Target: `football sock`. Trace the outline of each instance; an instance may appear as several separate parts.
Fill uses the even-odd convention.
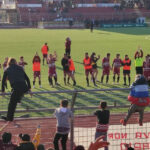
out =
[[[106,78],[106,83],[108,83],[109,78],[108,74]]]
[[[120,77],[118,75],[117,79],[117,83],[119,83]]]
[[[115,74],[113,77],[113,82],[115,82]]]

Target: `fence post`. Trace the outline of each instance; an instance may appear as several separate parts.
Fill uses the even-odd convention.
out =
[[[74,105],[76,100],[77,94],[77,92],[73,93],[71,105],[71,110],[73,114],[73,118],[71,119],[71,123],[70,136],[70,150],[73,150],[74,142]]]

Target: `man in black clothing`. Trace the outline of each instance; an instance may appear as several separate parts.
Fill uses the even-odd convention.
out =
[[[99,137],[103,135],[105,136],[104,141],[107,141],[107,133],[109,126],[110,111],[106,109],[107,107],[107,102],[102,101],[100,104],[100,109],[102,110],[97,110],[94,114],[97,118],[97,123],[95,136],[95,140]],[[105,150],[108,150],[108,147],[105,147]]]
[[[12,91],[9,104],[8,106],[8,110],[7,115],[6,117],[2,116],[2,120],[3,119],[7,121],[13,121],[14,117],[15,110],[17,105],[17,103],[21,101],[21,99],[26,92],[30,91],[31,87],[29,78],[28,77],[24,71],[22,67],[18,66],[16,60],[13,58],[11,58],[8,62],[8,67],[4,73],[2,81],[2,94],[4,94],[5,90],[5,83],[7,79],[9,80],[12,90]]]

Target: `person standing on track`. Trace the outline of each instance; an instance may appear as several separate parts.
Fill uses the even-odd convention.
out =
[[[115,78],[117,74],[117,83],[119,83],[120,77],[120,68],[122,65],[122,60],[120,58],[120,54],[117,54],[115,60],[114,58],[112,66],[113,72],[113,83],[115,83]]]
[[[71,50],[71,40],[68,36],[66,39],[65,46],[66,55],[69,56],[70,56]]]
[[[41,67],[40,66],[41,60],[37,52],[36,51],[36,55],[34,57],[32,63],[33,61],[33,67],[34,77],[33,84],[33,88],[35,88],[35,83],[37,76],[39,80],[39,85],[41,89],[42,85],[41,87]]]
[[[91,75],[91,77],[93,81],[94,85],[95,86],[96,86],[95,79],[93,74],[91,62],[91,58],[89,57],[87,51],[85,54],[85,59],[84,57],[83,63],[85,71],[86,80],[87,82],[87,86],[89,86],[89,72]]]
[[[4,73],[2,81],[2,95],[4,95],[5,91],[5,83],[7,79],[7,77],[9,81],[12,89],[12,91],[9,103],[8,108],[7,116],[2,116],[2,120],[3,119],[7,121],[12,122],[14,119],[14,115],[16,107],[18,102],[20,102],[24,94],[29,91],[31,92],[31,88],[30,81],[28,77],[22,68],[23,67],[18,66],[16,60],[14,58],[10,58],[8,61],[8,66]]]
[[[139,46],[138,51],[136,51],[135,56],[135,64],[136,74],[143,74],[143,51]],[[140,51],[139,52],[139,50],[140,50]]]
[[[125,58],[122,62],[123,69],[124,81],[124,85],[126,86],[127,85],[126,82],[126,76],[128,76],[129,85],[130,87],[130,82],[131,80],[130,75],[131,65],[131,61],[128,56],[129,55],[125,55]]]
[[[43,66],[44,64],[44,60],[48,61],[47,60],[47,57],[49,49],[48,45],[47,44],[46,42],[43,46],[42,45],[41,51],[43,55]]]
[[[68,135],[70,131],[70,123],[69,118],[70,120],[73,116],[72,112],[68,107],[68,100],[62,100],[60,104],[60,108],[57,108],[54,113],[55,116],[57,120],[56,132],[53,143],[54,143],[54,148],[55,150],[59,150],[59,145],[58,143],[61,138],[61,142],[62,150],[67,150],[66,144],[68,139]]]
[[[105,135],[104,141],[107,141],[107,133],[109,126],[110,111],[108,110],[107,109],[107,102],[102,101],[101,103],[100,101],[100,109],[102,110],[97,110],[94,114],[97,118],[97,122],[98,122],[96,127],[95,140],[99,137],[103,135],[104,137]],[[105,150],[108,150],[108,147],[105,147]]]

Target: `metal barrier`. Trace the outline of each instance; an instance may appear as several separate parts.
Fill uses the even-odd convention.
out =
[[[94,141],[94,137],[96,124],[96,118],[92,114],[98,107],[100,100],[106,100],[108,104],[110,109],[117,108],[126,108],[130,106],[127,103],[127,98],[130,88],[113,88],[109,89],[105,89],[79,90],[53,91],[49,91],[33,92],[33,96],[34,97],[30,98],[28,93],[22,101],[22,105],[17,108],[16,112],[21,113],[27,113],[32,112],[46,116],[52,113],[56,107],[59,107],[59,100],[66,98],[70,101],[70,107],[73,112],[75,117],[71,121],[71,130],[69,138],[69,144],[70,150],[72,150],[75,145],[83,145],[87,149],[91,141]],[[138,115],[133,115],[133,117],[129,120],[129,124],[125,127],[119,124],[120,119],[124,117],[124,110],[126,113],[126,110],[121,109],[118,115],[111,115],[110,121],[110,125],[108,133],[108,140],[110,143],[110,149],[120,150],[125,150],[123,143],[130,143],[139,150],[150,149],[149,140],[149,127],[150,129],[149,123],[150,121],[149,116],[150,114],[145,114],[144,127],[138,127],[136,119]],[[1,96],[0,100],[1,106],[0,113],[6,113],[8,100],[11,93],[6,93],[5,96],[6,96],[5,101]],[[55,131],[55,121],[53,121],[51,139],[52,141]],[[49,111],[49,114],[45,113]]]

